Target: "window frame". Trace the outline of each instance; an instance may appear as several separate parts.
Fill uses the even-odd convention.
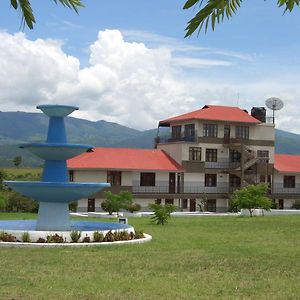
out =
[[[189,147],[189,161],[201,161],[202,153],[202,148],[200,147]]]
[[[283,176],[283,187],[286,188],[295,188],[296,182],[296,176],[290,175],[287,175]]]
[[[235,129],[235,134],[236,138],[241,139],[249,139],[250,131],[250,130],[249,126],[239,125],[237,125]]]
[[[218,160],[218,149],[214,148],[206,148],[205,155],[205,162],[217,162]]]
[[[218,124],[209,123],[205,123],[204,125],[203,123],[203,137],[213,137],[217,138],[218,136]]]
[[[140,175],[140,186],[155,186],[156,177],[156,173],[154,172],[141,172]]]
[[[205,187],[217,187],[217,174],[205,174]]]

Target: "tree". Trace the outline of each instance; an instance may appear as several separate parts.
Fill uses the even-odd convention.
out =
[[[264,184],[260,184],[258,185],[250,185],[235,191],[232,198],[232,205],[236,207],[240,210],[241,209],[248,209],[251,217],[253,216],[253,210],[257,208],[266,209],[264,210],[269,210],[271,209],[273,204],[271,199],[267,196],[268,190],[268,185]]]
[[[237,11],[244,0],[187,0],[184,5],[183,9],[187,9],[194,8],[198,5],[200,8],[192,19],[188,21],[186,29],[185,28],[186,33],[185,37],[189,37],[198,29],[199,33],[203,28],[206,33],[210,24],[213,31],[217,22],[218,23],[223,22],[224,18],[230,19]],[[277,0],[277,7],[284,7],[284,13],[288,11],[290,12],[294,9],[295,5],[299,7],[300,0]]]
[[[33,11],[29,0],[10,0],[11,5],[15,10],[19,10],[21,14],[23,28],[25,25],[26,24],[28,28],[33,29],[33,24],[36,23]],[[57,4],[58,3],[62,4],[65,7],[67,7],[75,11],[78,15],[78,10],[80,7],[84,7],[82,0],[51,0],[53,1]]]
[[[22,157],[21,156],[18,156],[14,157],[13,161],[14,165],[18,168],[22,162]]]
[[[160,204],[150,204],[149,207],[150,208],[154,211],[154,216],[151,218],[153,222],[154,222],[158,225],[164,225],[169,221],[167,220],[171,217],[171,213],[175,211],[177,207],[171,204],[162,205]]]
[[[101,206],[103,210],[109,212],[110,216],[114,212],[119,213],[120,209],[127,209],[128,207],[132,202],[132,195],[130,192],[126,191],[122,191],[118,194],[114,194],[110,191],[106,192],[105,191],[106,199],[106,200],[101,203]]]

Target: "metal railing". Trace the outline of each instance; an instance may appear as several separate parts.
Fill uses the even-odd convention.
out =
[[[155,139],[155,144],[173,142],[183,141],[188,142],[196,142],[197,140],[197,132],[196,130],[193,134],[189,135],[188,135],[185,133],[184,132],[179,135],[175,136],[171,134],[161,136],[157,136]]]
[[[132,193],[159,194],[178,194],[176,193],[185,194],[201,194],[205,193],[210,194],[214,193],[217,194],[224,193],[228,193],[229,187],[227,183],[220,183],[215,186],[212,187],[204,186],[204,182],[199,182],[201,183],[193,184],[186,184],[183,186],[176,186],[175,190],[173,189],[174,192],[171,191],[169,185],[144,186],[140,186],[136,185],[132,186]]]
[[[289,187],[290,188],[285,188],[283,185],[283,183],[279,184],[277,183],[273,185],[273,193],[276,194],[299,194],[299,198],[300,196],[300,186],[295,186],[295,188]]]

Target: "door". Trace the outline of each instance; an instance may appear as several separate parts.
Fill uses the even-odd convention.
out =
[[[194,199],[190,199],[190,212],[192,212],[196,211],[196,200]]]
[[[280,209],[284,209],[284,200],[283,199],[279,199],[278,204],[278,208]]]
[[[207,210],[210,212],[216,212],[216,199],[208,199],[207,202]]]
[[[87,211],[90,212],[95,212],[95,199],[93,198],[89,198],[88,201],[88,206]]]
[[[224,143],[227,144],[230,142],[230,125],[224,125]]]
[[[175,173],[169,173],[169,193],[175,193]]]

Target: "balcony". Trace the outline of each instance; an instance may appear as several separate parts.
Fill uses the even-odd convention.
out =
[[[170,134],[161,136],[157,136],[155,139],[155,144],[165,143],[180,142],[197,142],[198,138],[197,137],[197,131],[196,131],[191,135],[186,135],[185,133],[181,133],[180,135],[173,136],[175,135]]]

